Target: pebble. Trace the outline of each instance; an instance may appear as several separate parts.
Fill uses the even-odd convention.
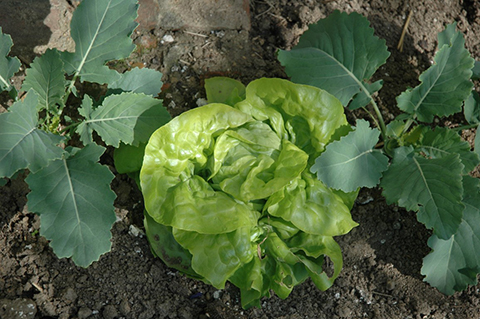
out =
[[[389,290],[393,290],[395,287],[395,282],[391,280],[388,280],[386,283],[386,288]]]
[[[103,310],[102,312],[103,318],[108,319],[113,319],[118,317],[118,312],[114,305],[106,305]]]
[[[166,34],[168,35],[164,35],[161,41],[162,45],[164,43],[170,43],[174,42],[174,39],[172,35]]]
[[[141,237],[145,236],[145,233],[139,228],[134,225],[130,225],[129,230],[129,234],[135,237]]]
[[[81,307],[78,312],[77,315],[79,319],[85,319],[92,315],[92,310],[86,307]]]
[[[131,312],[131,308],[129,302],[126,300],[124,300],[120,303],[119,308],[119,309],[122,314],[122,315],[126,316]]]

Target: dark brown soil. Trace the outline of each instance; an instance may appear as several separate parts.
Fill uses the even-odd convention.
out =
[[[22,175],[0,188],[0,318],[139,318],[428,318],[471,319],[480,318],[480,285],[446,297],[424,282],[420,272],[423,257],[430,252],[426,242],[430,234],[416,219],[415,215],[393,205],[386,205],[379,189],[363,190],[351,214],[360,225],[347,235],[337,239],[344,252],[344,269],[332,288],[325,292],[318,291],[309,280],[296,288],[287,300],[274,297],[262,300],[262,309],[243,310],[240,305],[239,292],[232,284],[220,291],[199,281],[190,279],[167,267],[151,253],[146,238],[136,231],[142,228],[142,198],[134,182],[124,175],[118,175],[111,186],[119,196],[115,204],[119,220],[113,227],[113,248],[87,269],[76,267],[70,259],[58,259],[50,249],[46,240],[38,235],[39,221],[37,216],[28,212],[26,196],[28,188]],[[382,0],[321,1],[317,0],[250,0],[251,25],[250,31],[222,30],[199,33],[156,29],[137,32],[134,37],[140,49],[126,62],[131,64],[142,62],[148,67],[159,70],[164,74],[165,90],[161,96],[173,116],[197,105],[206,96],[202,88],[204,79],[214,75],[227,75],[246,83],[260,77],[286,77],[276,58],[276,49],[292,47],[309,24],[325,17],[335,9],[363,14],[369,19],[378,36],[386,40],[391,56],[374,77],[384,79],[384,86],[378,96],[378,102],[387,121],[396,116],[395,97],[408,87],[418,84],[418,75],[430,65],[436,48],[436,36],[446,24],[456,21],[460,30],[465,34],[467,47],[475,59],[480,60],[480,2],[469,0],[428,0],[424,1]],[[406,17],[413,11],[402,53],[396,48]],[[33,307],[32,315],[28,315],[29,305]],[[363,115],[355,112],[350,118]]]

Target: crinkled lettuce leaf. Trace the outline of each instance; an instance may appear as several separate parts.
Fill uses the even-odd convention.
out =
[[[336,236],[348,233],[351,229],[358,225],[352,219],[350,213],[350,209],[340,197],[322,183],[306,171],[302,177],[294,180],[288,185],[281,190],[270,197],[264,207],[270,215],[279,217],[294,224],[297,228],[306,233],[315,235]]]
[[[312,86],[296,84],[286,80],[264,78],[251,82],[246,89],[246,98],[234,106],[259,121],[263,121],[270,125],[280,138],[289,140],[303,150],[310,156],[317,157],[324,150],[327,143],[329,143],[337,128],[347,123],[342,104],[332,95],[322,90],[316,90]]]
[[[337,134],[346,123],[342,105],[331,95],[319,89],[278,79],[260,79],[247,85],[245,98],[233,106],[220,103],[212,103],[183,113],[156,131],[146,146],[143,164],[140,174],[141,186],[145,201],[147,235],[152,245],[152,251],[169,265],[218,288],[223,288],[227,280],[240,287],[243,307],[260,306],[259,299],[273,291],[282,298],[286,298],[295,286],[310,277],[317,287],[324,290],[330,287],[342,268],[341,249],[332,237],[345,234],[357,225],[351,218],[350,210],[357,193],[343,193],[329,188],[315,178],[309,171],[314,159]],[[236,92],[221,91],[222,97],[239,96],[237,85],[222,86],[220,81],[212,81],[219,88],[230,88]],[[325,255],[333,262],[333,273],[329,277],[323,267]]]

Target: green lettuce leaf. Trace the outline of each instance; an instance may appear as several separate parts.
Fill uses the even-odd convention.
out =
[[[280,141],[276,134],[266,124],[259,122],[252,122],[237,130],[227,131],[217,140],[214,151],[214,165],[211,178],[214,188],[216,187],[238,199],[247,202],[251,200],[266,198],[281,189],[301,174],[307,165],[308,155],[290,142],[285,140],[280,145]]]
[[[385,42],[374,35],[374,31],[369,25],[369,20],[357,13],[349,14],[335,11],[325,19],[320,20],[317,24],[310,25],[308,30],[301,36],[298,44],[290,51],[279,50],[278,59],[285,68],[286,72],[294,82],[312,85],[324,89],[339,99],[345,107],[353,98],[354,100],[349,107],[353,109],[367,105],[372,99],[371,95],[382,87],[381,80],[369,85],[368,82],[377,69],[386,62],[389,55]]]
[[[324,151],[325,147],[330,141],[334,134],[336,129],[347,123],[341,103],[332,95],[322,90],[314,90],[311,86],[295,84],[289,81],[280,79],[268,79],[264,78],[252,82],[247,86],[246,99],[236,104],[235,107],[259,121],[267,122],[281,139],[287,139],[296,145],[310,156],[314,158]]]
[[[242,101],[245,97],[245,86],[240,82],[236,80],[230,78],[224,77],[213,77],[205,80],[205,89],[208,103],[221,103],[233,106],[238,102]]]
[[[242,125],[252,120],[250,116],[223,104],[210,104],[199,108],[193,109],[182,114],[154,132],[145,150],[144,160],[141,172],[141,183],[147,212],[158,222],[164,224],[168,220],[167,225],[171,225],[173,214],[161,208],[167,200],[175,205],[174,200],[169,192],[178,193],[179,199],[183,197],[179,188],[190,187],[180,181],[190,182],[203,191],[196,193],[190,193],[190,201],[197,197],[206,195],[201,192],[209,190],[209,194],[217,194],[205,180],[190,181],[196,170],[205,166],[208,159],[207,155],[212,154],[213,135],[229,128],[234,128]],[[215,206],[210,213],[215,214],[218,208],[228,211],[233,207],[241,205],[223,193],[220,199],[223,203],[216,205],[214,197],[209,199]],[[227,232],[237,229],[237,225],[226,225],[227,228],[218,233]],[[189,205],[199,205],[194,200]],[[246,217],[240,220],[247,220],[250,218]],[[216,225],[210,225],[212,229]],[[190,228],[182,228],[186,231]],[[183,208],[179,206],[177,210]]]
[[[141,168],[146,145],[146,143],[142,143],[138,146],[128,145],[129,144],[120,143],[119,147],[114,150],[114,159],[115,167],[120,174],[129,173],[139,172]]]
[[[298,178],[294,180],[287,186],[270,197],[264,207],[270,215],[278,217],[290,222],[303,232],[316,235],[335,236],[346,234],[354,227],[358,225],[351,219],[350,210],[340,197],[336,195],[333,191],[325,186],[322,182],[315,179],[308,172],[304,172],[302,178]]]
[[[233,275],[238,268],[252,260],[256,250],[250,239],[251,236],[250,227],[241,227],[232,232],[219,234],[201,234],[194,232],[188,232],[174,228],[173,234],[177,242],[184,247],[189,250],[192,255],[192,269],[198,274],[204,277],[210,284],[219,289],[223,289],[227,280]]]
[[[180,270],[184,273],[189,275],[189,276],[201,279],[201,277],[191,268],[192,256],[189,251],[181,246],[175,239],[172,233],[172,228],[158,223],[153,220],[148,213],[144,213],[144,223],[146,235],[149,241],[153,253],[164,261],[167,266]]]

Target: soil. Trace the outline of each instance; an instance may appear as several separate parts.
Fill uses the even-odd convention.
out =
[[[385,202],[379,189],[362,190],[351,215],[360,225],[345,236],[337,238],[344,255],[344,269],[331,289],[321,292],[309,281],[297,286],[285,301],[275,296],[262,300],[262,309],[241,309],[238,289],[230,284],[220,291],[203,283],[186,277],[165,265],[151,254],[146,238],[142,235],[143,217],[142,197],[132,180],[124,175],[117,175],[111,186],[118,195],[115,205],[119,221],[112,228],[112,250],[86,269],[78,267],[69,259],[57,259],[46,240],[37,234],[40,227],[38,216],[28,212],[26,195],[29,191],[23,174],[0,188],[0,318],[139,318],[452,318],[480,318],[480,284],[447,297],[424,282],[420,272],[423,257],[430,252],[426,243],[430,233],[416,219],[415,214]],[[276,58],[276,49],[290,49],[309,25],[325,17],[335,9],[362,14],[368,18],[379,37],[385,39],[391,55],[385,66],[381,67],[374,77],[384,79],[384,86],[376,98],[387,120],[396,116],[395,97],[407,88],[418,84],[418,75],[431,65],[437,42],[436,36],[446,24],[456,22],[466,39],[466,45],[475,59],[480,60],[480,2],[469,0],[427,0],[423,1],[381,0],[322,1],[318,0],[250,0],[251,30],[213,30],[209,32],[188,32],[184,30],[140,29],[132,36],[139,48],[126,62],[126,67],[142,64],[164,73],[164,104],[174,116],[204,101],[203,80],[214,75],[226,75],[246,83],[261,77],[287,77]],[[397,45],[409,11],[413,11],[402,51],[397,50]],[[365,116],[360,113],[349,113],[349,120]],[[103,161],[108,164],[111,160],[107,154]]]

